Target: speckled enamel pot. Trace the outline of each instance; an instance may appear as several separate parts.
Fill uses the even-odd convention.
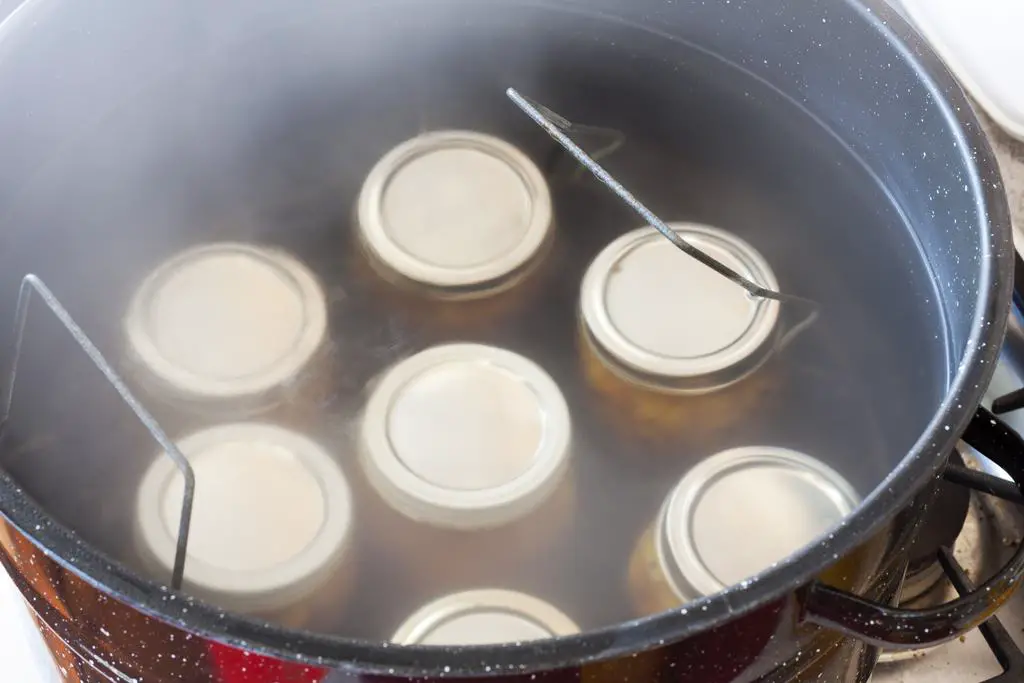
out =
[[[818,218],[816,235],[833,247],[820,260],[816,293],[829,296],[830,278],[857,272],[857,286],[884,293],[893,326],[908,325],[902,312],[926,301],[933,330],[901,375],[911,386],[908,419],[920,419],[913,439],[888,445],[883,471],[862,503],[833,533],[743,585],[641,620],[518,645],[461,647],[400,646],[286,630],[221,610],[150,580],[71,530],[79,518],[52,514],[34,491],[70,473],[35,471],[24,450],[0,454],[0,559],[27,599],[68,681],[329,682],[492,678],[505,681],[690,681],[704,683],[805,680],[866,681],[880,644],[908,647],[952,638],[991,614],[1015,586],[1024,562],[1019,557],[980,593],[925,614],[888,608],[906,567],[908,540],[947,455],[971,421],[994,366],[1011,301],[1013,243],[1005,198],[995,162],[965,96],[935,55],[883,0],[589,0],[466,0],[150,2],[28,0],[0,25],[0,208],[4,230],[0,320],[13,320],[15,294],[23,271],[39,272],[90,330],[117,329],[99,305],[181,243],[172,226],[205,223],[203,181],[261,181],[263,141],[291,134],[298,161],[273,172],[302,174],[328,155],[361,161],[303,190],[338,198],[337,221],[348,220],[352,199],[374,159],[421,127],[472,128],[497,120],[520,133],[535,161],[552,148],[503,97],[512,85],[575,118],[623,127],[628,144],[608,163],[637,164],[628,142],[650,132],[683,138],[678,147],[714,174],[714,161],[814,129],[837,150],[831,164],[870,179],[906,222],[891,241],[858,242],[860,233],[882,234],[871,218],[849,226],[847,215],[872,215],[872,200],[795,170],[783,149],[750,164],[751,177],[774,177],[777,183],[714,198],[688,194],[693,221],[712,210],[745,217],[761,191],[803,199]],[[306,140],[286,104],[304,97],[324,108],[361,107],[387,134]],[[807,244],[761,239],[757,244],[787,289],[786,263],[803,259]],[[105,138],[95,133],[120,108],[145,96],[143,122]],[[100,425],[42,413],[36,418],[59,432],[125,428],[123,419]],[[149,192],[124,196],[111,170],[145,166]],[[46,380],[24,380],[17,405],[48,406]],[[52,170],[91,159],[77,182],[56,189],[45,181]],[[418,121],[416,107],[386,98],[401,95],[444,99],[432,112],[439,120]],[[123,271],[96,267],[101,255],[123,249],[139,262]],[[231,157],[211,153],[213,139],[248,151]],[[451,84],[486,93],[467,107]],[[343,262],[341,255],[313,254],[325,269]],[[398,71],[423,77],[393,83],[384,77]],[[681,174],[678,194],[702,179]],[[219,102],[215,127],[205,115],[211,102]],[[102,221],[90,209],[98,202],[107,210]],[[327,291],[334,303],[347,293]]]

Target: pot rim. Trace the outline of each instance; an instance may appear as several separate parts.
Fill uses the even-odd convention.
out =
[[[970,338],[945,397],[931,421],[906,456],[842,524],[820,540],[748,582],[666,612],[570,636],[513,645],[439,647],[405,646],[293,631],[234,614],[228,619],[220,608],[190,597],[168,601],[169,588],[134,574],[83,541],[68,528],[54,521],[6,473],[0,470],[0,514],[54,560],[99,590],[150,616],[197,635],[261,655],[308,665],[364,673],[411,676],[488,676],[529,673],[570,667],[645,650],[691,636],[785,597],[810,582],[827,566],[868,539],[877,526],[907,506],[922,488],[936,476],[980,402],[997,363],[1012,299],[1013,245],[1008,206],[995,158],[970,104],[954,77],[916,31],[883,0],[838,0],[858,11],[868,28],[883,34],[894,50],[915,67],[920,84],[929,89],[948,117],[972,186],[972,192],[981,216],[979,290]],[[20,22],[13,19],[37,3],[28,0],[0,24],[0,40]]]

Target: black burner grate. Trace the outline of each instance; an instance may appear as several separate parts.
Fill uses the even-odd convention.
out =
[[[977,627],[999,663],[1004,669],[1003,673],[993,678],[988,679],[982,683],[1019,683],[1024,680],[1024,654],[1012,639],[1006,628],[994,617]],[[955,560],[951,551],[947,547],[939,551],[939,560],[952,585],[961,595],[972,591],[974,587],[959,564]]]
[[[1024,679],[1024,652],[1015,643],[997,617],[992,617],[978,628],[1004,672],[981,683],[1021,683]],[[954,462],[949,462],[944,469],[943,478],[948,482],[969,488],[980,493],[997,497],[1024,508],[1024,493],[1015,483],[990,474],[973,470]],[[1009,428],[994,418],[989,421],[974,419],[964,438],[983,456],[1007,448],[1007,441],[996,432]],[[938,559],[946,575],[957,592],[962,595],[973,591],[974,587],[948,547],[941,547],[938,553]],[[1020,408],[1024,406],[1024,388],[993,401],[993,413],[1009,412],[1018,394],[1022,401]],[[1000,461],[1006,458],[1024,459],[1024,452],[1002,453],[1003,458],[993,458]]]

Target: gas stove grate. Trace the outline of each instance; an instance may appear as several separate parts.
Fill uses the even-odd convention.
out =
[[[1016,644],[1005,627],[996,616],[979,625],[978,629],[1003,670],[1002,674],[980,683],[1018,683],[1024,680],[1024,652]],[[994,496],[1024,508],[1024,493],[1015,483],[991,474],[977,471],[955,463],[948,463],[943,471],[943,478],[950,483],[966,487],[983,494]],[[997,449],[1006,450],[1007,442],[998,435],[997,431],[1010,429],[992,415],[990,420],[974,419],[963,437],[980,453],[986,455]],[[938,550],[938,560],[951,584],[960,596],[967,594],[975,589],[961,565],[955,560],[951,548],[943,547]],[[993,403],[993,413],[1010,412],[1018,394],[1024,408],[1024,388],[997,399]],[[1004,457],[1020,459],[1024,458],[1024,452],[1004,453]],[[979,407],[979,416],[983,416],[986,411]]]
[[[999,663],[1004,669],[1003,673],[981,683],[1018,683],[1024,680],[1024,652],[1015,644],[1006,628],[994,617],[977,627]],[[939,561],[951,583],[960,595],[971,592],[974,587],[949,549],[944,548],[939,551]],[[990,475],[983,476],[998,479]],[[974,488],[972,484],[963,484]],[[1016,496],[1021,496],[1019,490]],[[985,490],[978,488],[979,492]]]
[[[1003,414],[1024,408],[1024,388],[1021,388],[994,400],[992,404],[992,412],[998,415]]]

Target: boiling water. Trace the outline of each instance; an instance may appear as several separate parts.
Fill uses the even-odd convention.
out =
[[[534,359],[558,381],[572,409],[579,511],[570,534],[554,554],[527,558],[493,583],[544,596],[587,628],[631,618],[624,573],[630,552],[674,482],[705,455],[736,445],[765,444],[793,447],[831,464],[865,496],[893,468],[920,433],[943,392],[944,328],[925,263],[902,217],[878,183],[837,140],[768,86],[696,49],[624,25],[539,9],[469,11],[464,5],[454,36],[446,13],[360,14],[358,22],[301,22],[213,53],[185,56],[179,70],[152,78],[144,88],[80,130],[44,160],[5,220],[16,228],[2,280],[6,303],[0,314],[12,318],[18,276],[31,269],[47,282],[111,359],[121,357],[120,317],[139,280],[166,257],[189,245],[227,239],[280,245],[316,271],[329,294],[331,333],[343,345],[331,377],[334,393],[312,432],[338,452],[349,475],[357,470],[348,436],[368,382],[391,363],[434,344],[459,340],[500,345]],[[586,266],[602,247],[639,220],[590,177],[578,178],[550,140],[504,97],[510,85],[577,121],[622,130],[626,144],[602,163],[666,221],[698,221],[729,230],[753,244],[773,267],[783,290],[821,302],[821,319],[766,369],[787,380],[780,396],[746,414],[738,426],[695,444],[681,437],[670,457],[650,455],[646,443],[630,440],[604,424],[580,372],[576,342],[579,284]],[[424,327],[408,315],[388,308],[353,268],[353,206],[364,176],[383,153],[417,133],[441,129],[469,129],[493,134],[521,148],[548,172],[559,234],[542,295],[530,309],[471,334]],[[134,491],[156,448],[68,339],[38,308],[32,318],[4,467],[57,518],[118,560],[134,565],[130,544]],[[430,597],[396,584],[395,572],[367,555],[360,558],[356,599],[345,606],[331,632],[378,639]]]

